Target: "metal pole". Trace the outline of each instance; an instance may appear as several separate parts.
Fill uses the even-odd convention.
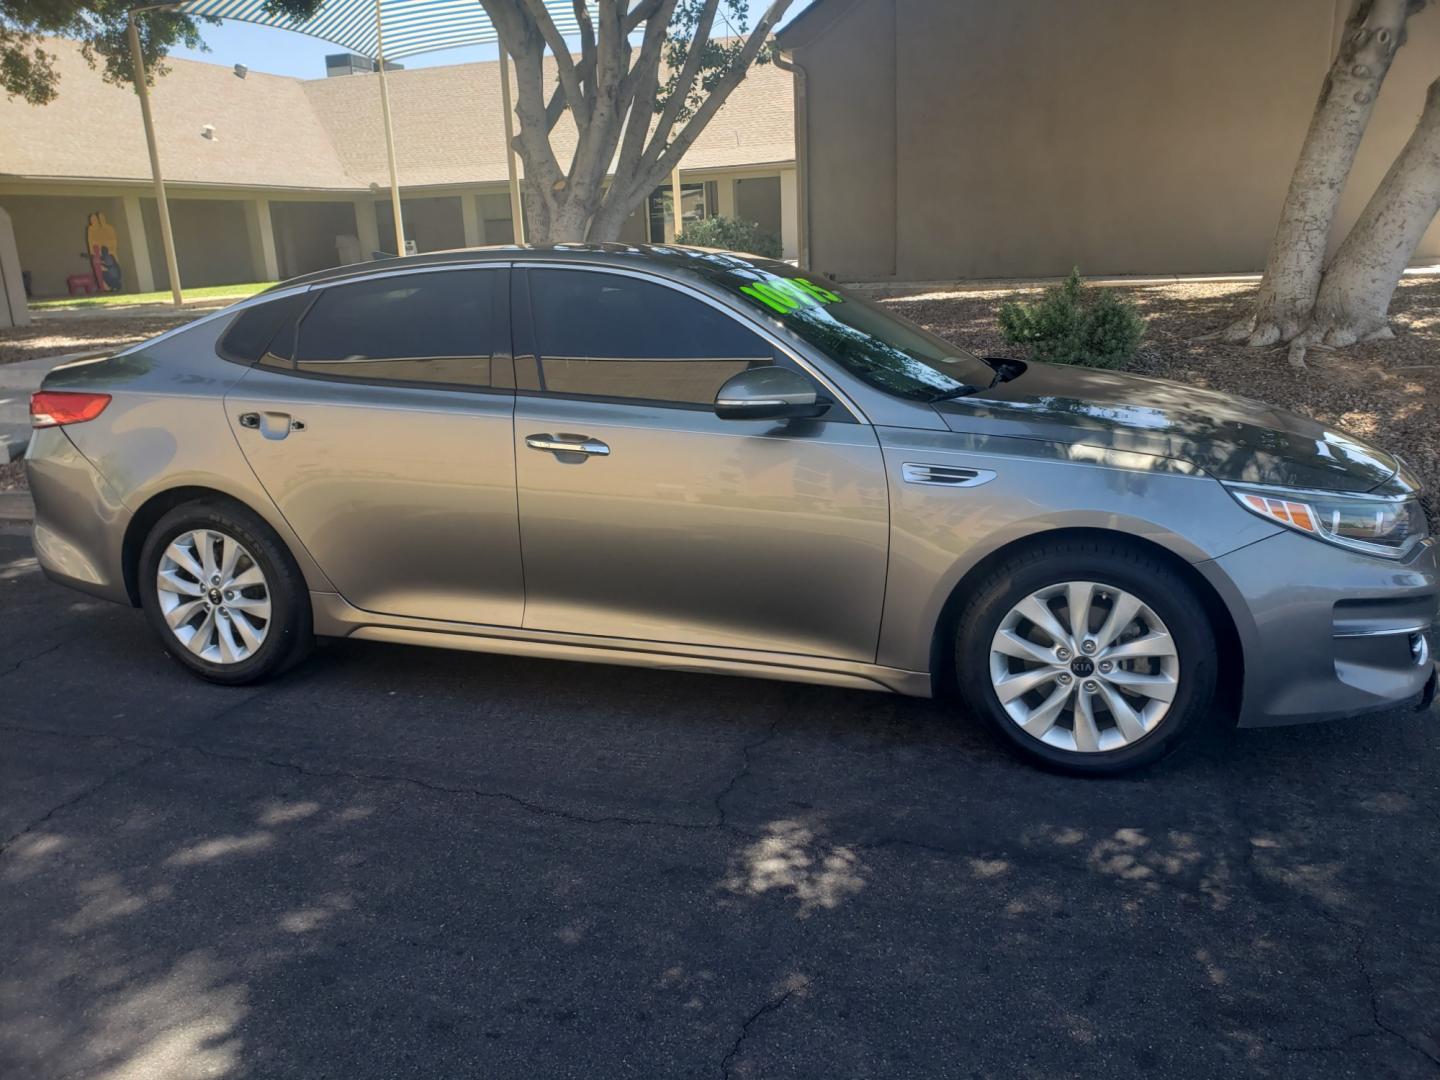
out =
[[[128,34],[137,91],[140,103],[157,204],[165,260],[174,304],[179,307],[184,304],[165,189],[151,111],[140,37],[135,19],[136,11],[132,9],[128,18]]]
[[[501,42],[498,46],[500,75],[502,86],[502,101],[508,176],[514,238],[516,243],[525,244],[525,232],[523,210],[514,145],[513,116],[510,83],[508,53]]]
[[[671,180],[674,226],[674,240],[678,241],[679,237],[683,230],[683,219],[681,206],[682,198],[682,190],[679,165],[672,171]]]
[[[384,130],[387,153],[396,249],[397,256],[404,256],[406,252],[404,237],[400,191],[398,180],[398,172],[388,92],[384,54],[381,0],[375,0],[375,11],[377,42],[377,56]]]

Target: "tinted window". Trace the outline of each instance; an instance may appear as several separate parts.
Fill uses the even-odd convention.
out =
[[[251,364],[261,360],[282,329],[293,329],[293,321],[309,302],[309,296],[303,292],[247,308],[237,315],[219,343],[218,350],[222,356],[233,361]],[[281,347],[288,352],[288,341]]]
[[[996,380],[996,368],[946,340],[838,285],[781,263],[724,253],[670,249],[674,253],[656,256],[673,268],[694,273],[752,307],[756,314],[777,322],[842,365],[850,373],[882,391],[912,400],[933,401],[986,389]]]
[[[536,270],[529,271],[531,306],[543,390],[558,394],[642,399],[680,404],[711,405],[721,384],[738,372],[776,362],[773,348],[730,316],[671,288],[633,278],[590,271]]]
[[[499,271],[465,270],[410,274],[330,287],[322,291],[300,324],[294,347],[294,367],[300,371],[348,378],[430,382],[476,386],[490,386],[495,291],[502,278]]]

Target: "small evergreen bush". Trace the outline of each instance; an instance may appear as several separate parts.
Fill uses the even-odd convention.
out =
[[[1076,268],[1061,285],[1047,289],[1043,298],[1034,305],[1008,301],[999,311],[999,324],[1006,341],[1029,348],[1029,357],[1037,361],[1105,368],[1119,368],[1132,358],[1147,326],[1134,301],[1105,289],[1087,287]]]
[[[777,260],[782,257],[783,249],[781,238],[751,222],[717,216],[690,223],[677,238],[677,243],[694,246],[715,248],[756,255]]]

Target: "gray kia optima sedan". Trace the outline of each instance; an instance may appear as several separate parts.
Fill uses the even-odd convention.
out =
[[[953,686],[1019,751],[1053,768],[1113,773],[1156,760],[1221,702],[1246,726],[1335,718],[1430,700],[1436,682],[1429,645],[1437,604],[1437,562],[1413,476],[1393,457],[1306,419],[1233,397],[1159,380],[971,355],[835,285],[777,262],[694,248],[575,247],[472,250],[374,262],[300,278],[135,347],[57,368],[35,396],[29,461],[38,559],[52,579],[142,609],[169,653],[192,672],[219,683],[252,683],[299,661],[318,635],[776,678],[926,696]]]

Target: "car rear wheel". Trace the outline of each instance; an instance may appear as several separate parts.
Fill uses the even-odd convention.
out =
[[[168,653],[192,672],[208,680],[231,685],[253,683],[275,675],[302,659],[314,643],[308,594],[298,568],[278,537],[259,517],[239,506],[218,502],[196,502],[172,509],[154,526],[142,550],[139,571],[143,609]]]
[[[965,699],[990,719],[1007,744],[1035,763],[1078,774],[1115,774],[1155,762],[1171,750],[1209,711],[1214,695],[1217,659],[1214,635],[1204,608],[1189,585],[1165,563],[1118,543],[1061,543],[1025,552],[986,575],[961,613],[956,643],[956,671]]]

